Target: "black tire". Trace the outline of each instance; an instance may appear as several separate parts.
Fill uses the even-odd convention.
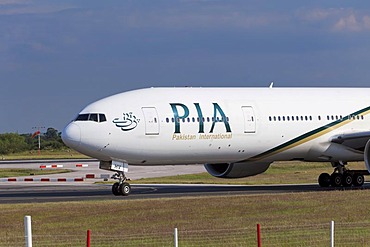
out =
[[[322,187],[329,187],[331,183],[331,178],[329,174],[327,173],[324,173],[320,174],[320,175],[318,179],[318,182],[321,188]]]
[[[119,189],[119,183],[117,182],[113,184],[112,187],[112,193],[116,196],[117,196],[121,195]]]
[[[353,185],[357,187],[359,187],[363,185],[365,180],[364,181],[364,176],[360,174],[355,174],[353,177]]]
[[[130,184],[125,182],[126,183],[124,183],[119,186],[119,190],[121,194],[121,195],[126,196],[128,196],[131,192],[131,188]]]
[[[344,187],[348,187],[352,186],[353,182],[353,178],[351,174],[347,173],[346,172],[343,176],[343,178],[342,183]]]
[[[338,187],[342,186],[343,177],[342,174],[337,173],[333,173],[331,176],[331,185],[334,187]]]

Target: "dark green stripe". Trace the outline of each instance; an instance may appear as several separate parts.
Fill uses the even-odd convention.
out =
[[[361,114],[369,110],[370,110],[370,106],[365,108],[348,115],[341,119],[335,121],[326,125],[313,130],[299,136],[282,144],[271,149],[267,151],[252,157],[245,160],[240,161],[238,162],[255,161],[261,159],[265,156],[280,150],[288,146],[296,143],[304,139],[321,132],[329,128],[331,128],[345,121],[350,120],[350,117],[356,116]]]

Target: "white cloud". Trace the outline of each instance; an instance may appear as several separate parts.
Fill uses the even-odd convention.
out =
[[[9,5],[22,4],[26,4],[30,3],[30,0],[1,0],[0,3],[0,5]]]
[[[324,9],[302,10],[302,9],[298,11],[296,15],[299,16],[300,19],[307,21],[321,21],[326,19],[332,15],[336,12],[334,9]]]
[[[352,12],[352,13],[346,16],[340,18],[335,24],[333,28],[336,32],[337,31],[358,32],[370,30],[370,17],[366,15],[361,16],[360,14],[356,14]]]
[[[343,17],[338,20],[334,26],[334,30],[340,31],[344,31],[346,30],[350,31],[355,32],[361,31],[361,23],[358,22],[356,16],[352,13],[351,15]]]
[[[370,30],[370,16],[364,14],[362,10],[359,10],[351,8],[335,8],[321,9],[317,8],[315,9],[301,9],[297,11],[296,15],[298,19],[309,22],[318,23],[323,27],[335,32],[361,32],[365,31]]]
[[[3,8],[0,8],[0,15],[8,15],[29,14],[40,14],[51,13],[61,11],[66,9],[71,8],[71,6],[67,6],[64,4],[42,4],[33,2],[29,0],[1,0],[0,5]]]

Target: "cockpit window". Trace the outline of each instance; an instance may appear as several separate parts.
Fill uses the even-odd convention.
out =
[[[105,122],[106,120],[106,116],[103,114],[99,114],[99,122]]]
[[[105,114],[99,113],[91,113],[89,114],[79,114],[75,120],[73,121],[90,121],[99,122],[103,122],[107,121],[106,118]]]
[[[78,115],[78,116],[75,121],[87,121],[89,117],[89,114],[82,114]]]
[[[98,122],[98,114],[90,114],[89,117],[89,119],[87,120],[91,121]]]

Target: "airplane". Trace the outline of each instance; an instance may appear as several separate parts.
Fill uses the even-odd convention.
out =
[[[318,182],[321,187],[334,187],[363,186],[364,176],[370,174],[370,89],[363,88],[187,88],[147,88],[124,92],[101,99],[86,106],[73,121],[68,124],[62,132],[62,139],[67,146],[82,153],[100,160],[99,168],[116,172],[115,176],[118,180],[112,187],[112,194],[128,196],[131,192],[131,187],[127,180],[128,165],[154,166],[159,165],[204,164],[206,170],[213,176],[221,178],[238,178],[252,176],[265,172],[274,161],[291,161],[330,162],[334,169],[333,174],[323,173],[318,177]],[[349,170],[346,166],[349,161],[365,161],[366,170]]]

